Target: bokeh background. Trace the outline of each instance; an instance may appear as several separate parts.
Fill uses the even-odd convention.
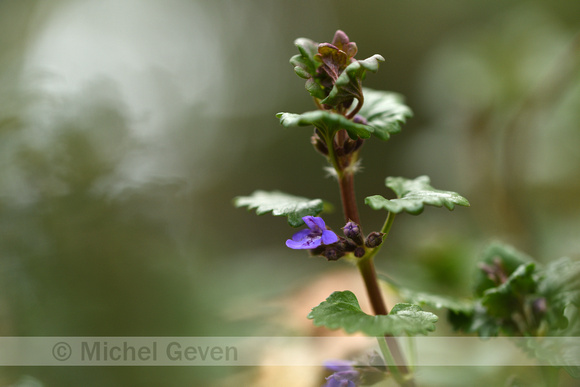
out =
[[[386,57],[377,74],[369,74],[365,86],[402,93],[416,115],[387,144],[375,139],[367,140],[362,153],[364,169],[355,182],[366,232],[380,228],[384,215],[363,207],[364,196],[387,193],[384,177],[429,175],[435,188],[458,191],[469,199],[472,207],[448,211],[431,208],[419,217],[398,216],[377,268],[409,287],[459,296],[467,296],[479,251],[492,239],[507,242],[544,263],[562,256],[580,258],[579,220],[580,210],[580,1],[450,1],[274,1],[0,0],[0,336],[257,336],[326,334],[312,329],[304,313],[334,290],[359,286],[353,269],[339,262],[328,263],[285,248],[284,242],[293,232],[282,218],[261,217],[233,207],[231,199],[262,188],[331,201],[338,210],[324,218],[335,230],[343,225],[337,184],[323,172],[324,160],[310,146],[311,128],[282,129],[274,115],[279,111],[302,112],[312,109],[312,101],[287,60],[297,52],[292,41],[302,36],[321,42],[331,40],[336,29],[342,29],[359,45],[358,59],[378,53]],[[44,368],[0,368],[0,386],[201,386],[322,385],[322,370],[304,370],[286,375],[284,370],[178,367]],[[425,371],[424,379],[434,386],[462,385],[462,374],[478,385],[504,385],[514,368]],[[451,334],[442,315],[436,334]],[[529,375],[528,386],[537,383],[537,374],[524,370]],[[563,376],[562,385],[575,385]]]

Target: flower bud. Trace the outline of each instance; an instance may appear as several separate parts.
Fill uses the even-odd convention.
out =
[[[353,252],[357,247],[357,245],[353,242],[352,241],[342,237],[339,237],[340,241],[340,245],[342,249],[346,252]]]
[[[376,232],[371,232],[367,237],[365,242],[365,246],[369,248],[374,248],[382,244],[383,240],[383,237],[384,233]]]
[[[328,247],[324,245],[320,245],[322,246],[317,247],[314,249],[309,249],[308,251],[311,257],[312,256],[317,256],[322,255],[325,250]]]
[[[354,251],[354,256],[358,258],[362,258],[365,255],[366,251],[364,247],[362,246],[358,246]]]
[[[363,139],[359,138],[357,140],[353,140],[349,138],[345,142],[343,146],[345,155],[346,154],[350,154],[355,152],[359,149],[360,149],[364,141]]]
[[[361,231],[359,225],[354,222],[350,221],[342,228],[345,236],[353,241],[356,245],[360,246],[364,244],[364,243]]]
[[[344,251],[336,246],[328,246],[323,253],[324,257],[329,261],[335,261],[345,255]]]
[[[315,149],[320,153],[325,156],[328,156],[329,152],[327,147],[325,143],[317,133],[315,133],[311,138],[311,142]]]
[[[544,316],[547,310],[547,303],[546,298],[542,297],[540,297],[533,301],[532,305],[532,309],[534,313],[537,317],[541,317]]]

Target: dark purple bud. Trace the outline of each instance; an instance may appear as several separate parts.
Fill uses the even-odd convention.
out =
[[[364,141],[363,139],[359,138],[357,140],[353,140],[349,138],[345,141],[343,148],[344,148],[344,152],[345,154],[349,154],[353,153],[359,149],[362,145]]]
[[[364,242],[361,231],[360,226],[354,222],[350,221],[342,228],[345,236],[353,241],[355,244],[360,246],[364,244]]]
[[[366,251],[364,247],[362,246],[357,246],[355,250],[354,251],[354,256],[358,258],[362,258],[365,255]]]
[[[341,248],[346,252],[353,252],[357,247],[357,245],[355,243],[348,239],[342,238],[344,237],[339,237],[340,241]]]
[[[345,255],[344,251],[337,246],[328,246],[323,253],[323,255],[327,260],[331,261],[335,261]]]
[[[316,247],[318,248],[308,250],[310,256],[317,256],[322,255],[325,250],[327,246],[322,245],[320,246]]]
[[[376,232],[371,232],[367,237],[365,242],[365,246],[369,248],[374,248],[382,244],[383,240],[383,237],[384,233]]]
[[[364,139],[360,138],[359,138],[355,141],[355,145],[352,151],[352,152],[356,152],[357,151],[361,148],[364,143]]]
[[[328,156],[329,152],[325,142],[321,139],[319,135],[315,133],[311,138],[311,142],[315,149],[320,153],[325,156]]]
[[[335,140],[333,141],[333,145],[334,151],[337,157],[340,158],[344,156],[345,154],[343,143],[339,138],[338,140],[338,136],[335,136]]]
[[[533,301],[532,308],[536,316],[544,316],[547,310],[547,303],[546,298],[542,297],[539,298]]]

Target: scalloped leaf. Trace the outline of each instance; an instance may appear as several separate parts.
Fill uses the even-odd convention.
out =
[[[386,186],[394,191],[398,198],[389,200],[380,195],[376,195],[365,198],[365,204],[376,210],[381,209],[385,209],[390,212],[399,213],[404,211],[413,215],[417,215],[423,212],[425,205],[430,205],[438,207],[444,206],[450,210],[453,210],[455,205],[468,206],[470,205],[467,199],[454,192],[434,189],[430,184],[430,180],[428,176],[421,176],[411,180],[400,177],[388,177],[386,180]]]
[[[378,138],[385,141],[389,139],[391,134],[395,134],[401,132],[401,123],[405,123],[407,118],[413,117],[412,111],[408,106],[403,103],[403,97],[395,93],[383,91],[379,91],[363,87],[364,103],[358,114],[367,120],[367,125],[371,126],[374,130],[373,135]]]
[[[370,71],[374,72],[378,71],[379,61],[386,61],[381,55],[376,54],[366,59],[358,61],[356,61],[348,65],[336,80],[328,96],[320,102],[332,106],[336,106],[345,101],[355,98],[360,101],[363,97],[362,82],[366,74],[366,71]]]
[[[351,138],[356,139],[357,137],[364,138],[370,138],[373,128],[363,124],[353,122],[342,115],[328,111],[318,110],[300,114],[288,113],[279,113],[275,116],[280,119],[280,123],[285,127],[302,126],[306,126],[313,125],[324,133],[331,137],[334,133],[340,129],[345,129]]]
[[[397,292],[397,294],[407,302],[421,306],[426,305],[436,309],[448,309],[454,312],[469,313],[473,311],[474,305],[473,301],[471,300],[454,297],[421,292],[398,286],[391,281],[382,278],[381,281],[385,282],[391,288]]]
[[[248,196],[235,197],[234,202],[235,207],[248,207],[249,210],[256,209],[256,214],[261,215],[270,212],[275,216],[287,216],[289,224],[293,227],[301,227],[304,223],[302,217],[309,215],[316,216],[324,210],[324,202],[320,199],[309,199],[302,197],[295,196],[276,191],[269,192],[258,190]]]
[[[309,313],[308,318],[313,320],[315,326],[324,326],[330,329],[343,329],[348,333],[361,332],[369,336],[377,336],[390,335],[397,336],[403,334],[411,335],[424,334],[435,330],[435,322],[439,319],[435,314],[423,311],[419,306],[410,304],[396,304],[389,315],[370,316],[361,310],[356,296],[350,291],[333,292],[326,300],[317,306]]]
[[[568,331],[576,329],[575,333],[567,334],[576,336],[580,334],[580,261],[574,261],[567,257],[563,257],[548,264],[543,270],[538,270],[541,278],[538,284],[538,293],[545,297],[549,306],[546,317],[550,325],[554,331],[564,328]],[[569,318],[576,321],[576,326],[575,328],[568,322]],[[570,316],[566,317],[566,313],[570,314],[575,310],[576,317]],[[572,304],[576,308],[569,308]]]
[[[306,38],[297,38],[294,43],[300,52],[301,53],[294,56],[290,59],[290,63],[294,66],[294,70],[298,76],[307,80],[305,87],[313,97],[321,99],[325,98],[325,93],[322,87],[315,81],[317,68],[320,66],[320,62],[315,60],[314,57],[318,52],[318,43]]]
[[[480,269],[483,265],[496,270],[501,271],[503,276],[508,277],[520,266],[534,261],[531,257],[513,247],[496,241],[489,244],[485,249],[482,255]],[[490,279],[488,274],[483,270],[478,270],[476,273],[474,292],[476,296],[482,296],[486,290],[497,286],[495,282]]]
[[[295,70],[297,75],[305,79],[311,78],[316,74],[316,70],[319,65],[319,62],[315,61],[314,57],[318,52],[318,43],[315,42],[307,38],[297,38],[294,42],[300,53],[300,54],[294,56],[290,59],[290,63],[297,67]]]
[[[496,287],[488,289],[484,292],[481,301],[483,306],[487,308],[489,315],[502,318],[509,318],[522,302],[522,297],[535,292],[537,285],[537,281],[535,268],[535,263],[532,262],[520,265],[508,278],[504,283]]]
[[[542,363],[557,366],[562,366],[569,375],[576,379],[580,379],[580,366],[578,366],[578,359],[580,359],[580,346],[576,335],[571,337],[550,337],[540,338],[530,337],[522,343],[520,340],[516,341],[523,350],[542,361]]]

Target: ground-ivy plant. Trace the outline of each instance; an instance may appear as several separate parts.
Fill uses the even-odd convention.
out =
[[[501,335],[526,339],[513,341],[528,355],[537,359],[544,367],[540,367],[547,386],[558,386],[558,368],[562,368],[574,378],[580,378],[580,367],[577,362],[580,357],[580,348],[575,340],[554,340],[554,338],[568,338],[580,336],[580,261],[575,261],[565,257],[552,261],[546,265],[542,265],[527,255],[506,244],[494,242],[485,249],[478,263],[475,275],[472,297],[463,299],[415,291],[400,286],[389,278],[381,278],[405,300],[419,305],[448,310],[448,319],[457,331],[474,334],[484,338]]]
[[[414,216],[422,213],[425,206],[445,207],[452,211],[456,205],[469,206],[468,200],[456,193],[433,188],[427,175],[411,179],[400,177],[386,177],[384,191],[366,197],[363,203],[386,215],[382,229],[366,232],[359,216],[354,186],[354,174],[360,170],[360,155],[364,142],[374,138],[385,142],[401,131],[401,125],[413,114],[400,95],[390,92],[374,90],[361,86],[367,74],[376,72],[384,58],[377,54],[362,60],[356,58],[357,46],[343,31],[337,31],[331,43],[318,43],[306,38],[296,39],[295,44],[299,52],[289,60],[297,75],[306,80],[306,89],[314,101],[315,110],[299,114],[286,112],[276,114],[282,126],[314,128],[310,143],[326,159],[339,187],[345,224],[331,227],[319,216],[325,209],[325,200],[303,198],[280,192],[255,191],[252,195],[235,198],[235,206],[255,209],[258,215],[271,211],[275,216],[285,216],[292,227],[305,227],[292,235],[285,243],[288,248],[308,251],[311,255],[325,257],[328,261],[345,260],[358,267],[374,312],[371,316],[361,310],[356,295],[347,290],[336,291],[312,310],[307,317],[316,325],[334,329],[342,329],[348,333],[361,332],[367,335],[377,337],[386,367],[371,367],[373,372],[354,367],[348,363],[332,363],[327,367],[335,373],[327,378],[326,386],[355,386],[375,381],[377,372],[392,376],[400,386],[415,386],[415,380],[394,337],[400,335],[425,335],[435,329],[436,315],[423,310],[419,304],[422,300],[394,305],[389,309],[385,303],[375,269],[374,261],[386,240],[396,215],[405,212]],[[473,309],[467,308],[457,310],[468,313]]]

